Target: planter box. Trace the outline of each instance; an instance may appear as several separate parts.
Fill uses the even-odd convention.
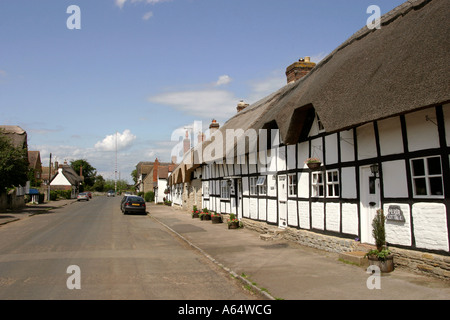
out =
[[[197,213],[193,213],[192,216],[192,218],[199,218],[199,214]]]
[[[209,215],[203,215],[201,216],[201,220],[211,220],[211,215],[207,214]]]
[[[213,224],[222,223],[223,221],[222,222],[222,217],[220,216],[213,216],[212,215],[211,220]]]
[[[377,260],[379,259],[375,256],[368,256],[369,265],[374,265],[379,267],[381,272],[388,273],[393,271],[394,269],[393,255],[391,255],[387,257],[385,261]]]
[[[239,222],[232,222],[228,224],[228,229],[238,229],[239,227]]]

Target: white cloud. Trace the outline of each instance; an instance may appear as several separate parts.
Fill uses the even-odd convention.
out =
[[[153,12],[152,11],[148,11],[150,12],[145,13],[142,18],[144,20],[148,20],[153,16]]]
[[[215,84],[217,86],[225,85],[231,82],[232,81],[231,77],[230,77],[227,75],[222,75],[222,77],[221,75]]]
[[[158,3],[170,1],[172,0],[130,0],[131,3],[138,3],[143,2],[147,4],[153,4],[153,5]],[[118,7],[123,8],[123,7],[128,0],[115,0],[115,3]]]
[[[106,136],[103,140],[96,143],[94,147],[95,149],[103,151],[116,151],[116,142],[117,144],[117,150],[122,150],[127,148],[131,146],[133,142],[136,138],[136,136],[132,134],[130,130],[126,129],[123,133],[119,133]]]
[[[211,89],[206,89],[204,90],[182,91],[163,93],[149,98],[148,101],[153,103],[157,103],[170,106],[176,109],[192,115],[198,116],[202,118],[206,117],[209,118],[213,117],[217,119],[222,119],[229,118],[235,111],[236,106],[239,99],[235,97],[233,93],[225,90]]]

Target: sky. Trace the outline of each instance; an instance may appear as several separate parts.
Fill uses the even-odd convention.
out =
[[[0,0],[0,125],[19,125],[27,132],[29,150],[40,151],[43,165],[48,166],[50,152],[54,161],[62,162],[85,159],[106,179],[114,179],[117,162],[118,178],[132,181],[130,174],[140,161],[171,161],[172,151],[187,128],[200,123],[205,130],[215,118],[221,125],[236,113],[236,107],[240,100],[252,104],[286,85],[285,68],[306,55],[316,64],[366,24],[373,12],[367,12],[368,6],[377,5],[383,14],[402,4],[404,0],[276,0],[19,0]]]

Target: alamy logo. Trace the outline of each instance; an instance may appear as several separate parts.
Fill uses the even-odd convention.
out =
[[[75,265],[71,265],[67,267],[66,273],[71,274],[68,278],[66,282],[66,285],[69,290],[77,289],[81,289],[81,270],[79,266]]]
[[[67,8],[66,13],[71,14],[68,18],[66,22],[66,25],[69,30],[77,29],[81,29],[81,10],[79,6],[75,5],[71,5]]]
[[[367,20],[366,25],[370,30],[375,29],[380,29],[381,27],[381,10],[379,6],[375,5],[372,5],[368,7],[366,13],[370,14],[371,12],[372,14]]]

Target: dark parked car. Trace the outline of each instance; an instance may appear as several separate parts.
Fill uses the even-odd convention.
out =
[[[145,201],[142,197],[136,196],[125,196],[122,198],[121,205],[121,210],[124,214],[131,213],[137,213],[146,214],[146,205]]]

